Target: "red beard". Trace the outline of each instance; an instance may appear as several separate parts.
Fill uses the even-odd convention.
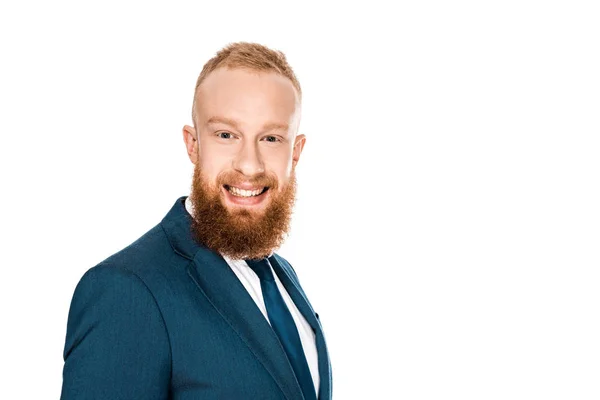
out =
[[[295,171],[293,170],[288,183],[280,191],[276,176],[262,174],[249,181],[232,172],[218,174],[215,188],[206,181],[199,167],[195,166],[190,199],[194,210],[194,216],[191,229],[195,239],[205,246],[223,255],[236,259],[259,259],[271,255],[283,242],[289,231],[293,206],[295,201],[296,189]],[[233,186],[242,182],[248,182],[257,187],[268,187],[268,203],[265,208],[259,211],[251,211],[241,207],[230,211],[224,204],[222,189],[224,184]]]

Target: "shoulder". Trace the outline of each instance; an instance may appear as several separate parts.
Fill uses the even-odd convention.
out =
[[[155,268],[161,264],[164,259],[168,259],[170,255],[174,254],[165,234],[160,224],[155,226],[139,238],[124,248],[111,255],[99,264],[99,266],[111,266],[115,268],[119,268],[126,269],[134,273],[140,274],[145,270]]]
[[[125,266],[110,263],[105,260],[97,265],[87,270],[80,279],[75,290],[75,294],[83,292],[98,291],[98,290],[105,291],[109,290],[117,293],[127,291],[131,293],[139,291],[143,292],[148,290],[144,282],[137,273],[129,269]]]
[[[172,265],[167,262],[173,253],[161,227],[157,225],[128,246],[110,256],[86,271],[78,281],[72,297],[67,330],[72,338],[79,337],[86,334],[81,329],[87,326],[111,326],[110,330],[117,331],[137,320],[141,325],[152,324],[165,328],[160,305],[160,288],[165,279],[161,278]],[[67,342],[67,348],[76,344]]]
[[[89,270],[94,269],[98,271],[90,273],[95,274],[111,274],[116,277],[135,276],[145,283],[150,287],[154,287],[153,283],[157,281],[169,280],[175,275],[184,272],[189,260],[176,253],[173,249],[161,224],[158,224],[130,244],[111,255]]]
[[[166,281],[171,282],[178,279],[178,274],[184,273],[185,267],[189,261],[176,254],[172,249],[161,226],[157,225],[129,245],[87,270],[80,279],[76,287],[73,300],[82,299],[97,299],[99,295],[105,297],[122,296],[131,298],[138,297],[145,297],[148,305],[159,299]]]
[[[137,313],[148,315],[149,310],[159,316],[160,311],[154,295],[144,280],[135,272],[122,265],[116,265],[103,262],[85,271],[77,284],[72,297],[69,320],[72,322],[80,320],[85,314],[92,315],[96,318],[101,319],[106,316],[113,320],[118,313],[130,313],[135,309]]]

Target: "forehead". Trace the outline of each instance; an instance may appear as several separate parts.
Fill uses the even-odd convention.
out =
[[[297,92],[292,83],[289,79],[275,72],[261,72],[244,69],[219,68],[207,76],[198,89],[197,96],[197,115],[199,122],[204,122],[215,116],[220,116],[247,122],[266,120],[288,122],[295,117],[299,103]]]

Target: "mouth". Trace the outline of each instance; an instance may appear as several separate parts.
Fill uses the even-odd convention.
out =
[[[231,194],[236,197],[246,198],[259,196],[267,191],[269,187],[258,188],[250,190],[243,189],[228,185],[224,185],[225,190],[226,190]]]
[[[269,187],[260,187],[248,189],[243,189],[233,186],[227,185],[223,185],[223,189],[225,194],[226,201],[231,204],[235,205],[248,206],[254,206],[259,205],[264,202],[264,201],[268,195]]]

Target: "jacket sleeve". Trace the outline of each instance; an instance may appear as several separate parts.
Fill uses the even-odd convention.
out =
[[[159,308],[151,292],[138,276],[124,269],[103,265],[99,265],[87,271],[76,287],[69,311],[64,357],[63,381],[61,400],[140,399],[148,400],[167,399],[169,394],[171,367],[170,345],[165,325]]]

